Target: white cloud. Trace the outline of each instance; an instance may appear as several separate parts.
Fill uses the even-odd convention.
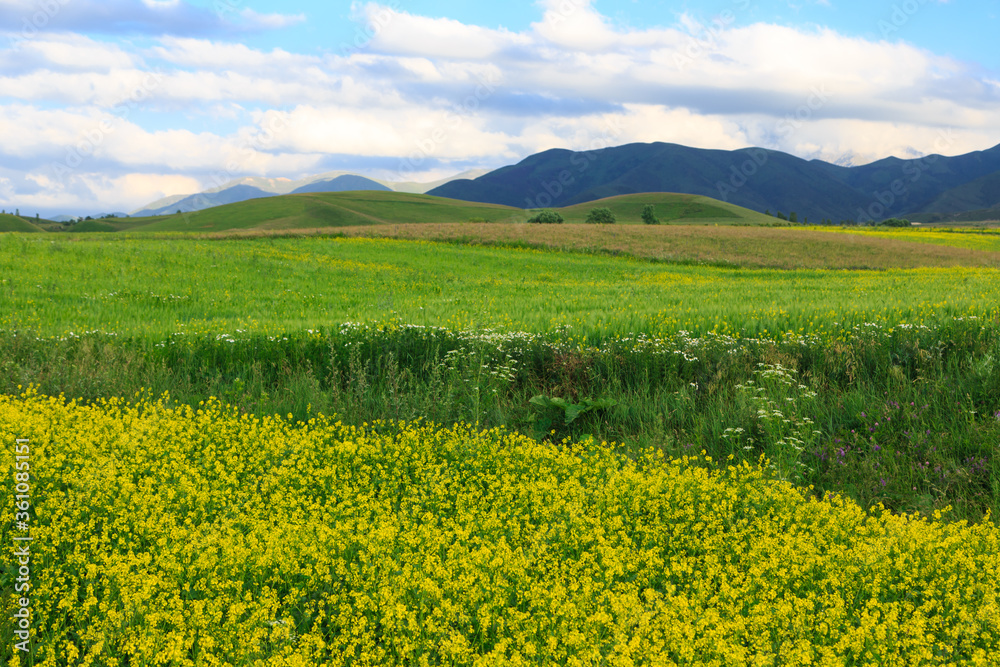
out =
[[[324,55],[259,48],[195,32],[157,37],[152,46],[105,42],[69,33],[45,33],[0,54],[0,154],[39,174],[106,124],[113,124],[70,179],[81,192],[115,194],[114,184],[147,192],[189,174],[199,182],[248,175],[297,176],[323,165],[325,158],[354,156],[376,169],[442,176],[454,165],[511,163],[533,152],[558,147],[581,149],[639,141],[664,141],[723,150],[758,144],[803,156],[835,159],[848,152],[865,159],[936,152],[955,155],[1000,143],[1000,83],[963,63],[908,44],[852,38],[827,29],[801,29],[763,23],[706,27],[684,14],[673,27],[640,30],[617,28],[587,0],[542,0],[539,20],[520,33],[411,14],[375,3],[357,5],[356,14],[364,23],[352,48]],[[178,26],[201,11],[179,1],[146,2],[140,16],[161,13]],[[244,26],[279,27],[301,22],[301,17],[240,11],[228,18]],[[29,182],[3,174],[15,192]],[[939,146],[941,128],[953,131],[946,147]],[[136,1],[108,0],[114,7],[139,7]],[[283,125],[260,142],[277,117]]]
[[[261,14],[251,9],[247,8],[241,11],[240,15],[243,20],[245,26],[252,29],[278,29],[287,27],[301,23],[306,20],[305,14],[286,15],[273,13],[271,14]]]
[[[281,49],[274,49],[268,52],[250,48],[242,44],[191,38],[165,36],[159,40],[160,45],[149,50],[150,55],[172,64],[184,67],[210,69],[214,71],[224,70],[253,71],[263,68],[277,72],[307,66],[313,66],[321,61],[318,57],[293,54]]]
[[[38,186],[31,194],[18,196],[15,200],[23,211],[45,211],[60,210],[67,214],[83,214],[99,212],[129,211],[150,202],[178,192],[198,192],[204,187],[197,179],[171,174],[145,173],[133,173],[118,175],[94,172],[84,172],[73,176],[71,183],[54,179],[46,174],[27,174],[25,178]]]
[[[418,16],[369,2],[362,9],[362,16],[368,25],[369,37],[368,48],[378,52],[396,54],[416,54],[430,58],[489,60],[504,49],[530,43],[528,37],[504,30],[494,30],[469,25],[450,19]]]
[[[535,33],[547,42],[569,50],[585,52],[601,52],[619,43],[623,36],[611,28],[606,18],[591,7],[591,0],[544,0],[540,3],[545,9],[542,20],[532,26]]]

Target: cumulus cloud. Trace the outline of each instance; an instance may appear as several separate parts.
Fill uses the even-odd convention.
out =
[[[183,0],[48,0],[41,2],[34,0],[4,0],[0,5],[0,25],[8,27],[20,39],[31,39],[41,32],[64,31],[104,34],[195,35],[232,34],[282,28],[304,21],[304,15],[260,14],[249,9],[240,9],[240,1],[214,3],[207,8],[199,7]]]
[[[530,43],[530,37],[505,30],[495,30],[469,25],[450,19],[418,16],[374,3],[368,3],[361,8],[360,17],[367,24],[369,40],[366,45],[370,50],[389,54],[418,55],[430,58],[489,60],[506,49]]]
[[[1000,82],[972,65],[909,44],[851,37],[825,28],[795,28],[767,23],[740,24],[725,17],[708,26],[684,14],[671,26],[643,29],[616,26],[588,0],[540,0],[538,19],[522,32],[468,25],[451,19],[425,17],[373,2],[353,6],[359,24],[356,39],[322,54],[255,48],[232,38],[239,29],[279,29],[302,21],[301,15],[259,14],[233,3],[231,12],[210,12],[182,0],[51,0],[60,10],[28,41],[9,31],[7,48],[0,47],[0,156],[23,173],[41,174],[111,125],[82,162],[54,189],[76,203],[129,186],[146,193],[190,178],[206,187],[246,175],[300,176],[328,165],[398,178],[438,177],[473,166],[497,167],[549,148],[587,149],[634,142],[665,141],[707,148],[731,149],[755,145],[833,161],[848,153],[858,163],[890,155],[955,154],[988,147],[1000,140]],[[39,182],[4,172],[2,192],[40,199]],[[0,19],[15,27],[35,0],[0,0]],[[156,34],[141,47],[76,33],[106,34],[117,30]],[[90,29],[88,21],[111,21],[111,28]]]

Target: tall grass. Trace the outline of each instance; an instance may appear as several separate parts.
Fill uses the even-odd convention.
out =
[[[723,335],[652,337],[611,337],[583,345],[566,330],[539,334],[458,331],[407,325],[350,325],[283,336],[174,336],[160,342],[95,334],[51,339],[9,335],[0,337],[1,392],[17,394],[18,386],[33,384],[44,393],[93,400],[106,396],[169,392],[171,403],[195,405],[214,396],[256,415],[281,414],[304,420],[323,412],[357,425],[380,420],[428,420],[440,423],[469,422],[485,427],[503,426],[542,438],[587,437],[616,442],[627,452],[654,445],[675,456],[706,451],[718,459],[770,460],[774,476],[825,491],[843,491],[866,506],[881,502],[893,510],[929,512],[952,504],[956,517],[976,519],[1000,508],[1000,464],[994,452],[1000,433],[1000,328],[970,318],[935,327],[857,326],[845,340],[825,341],[816,336],[787,335],[778,340],[738,339]],[[530,399],[539,395],[562,398],[572,404],[588,399],[611,399],[616,405],[586,413],[568,422],[546,420]]]

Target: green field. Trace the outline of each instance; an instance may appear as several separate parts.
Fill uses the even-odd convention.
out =
[[[120,232],[0,234],[0,435],[32,442],[33,534],[37,544],[36,664],[420,664],[744,664],[935,664],[986,664],[1000,649],[1000,624],[992,582],[1000,575],[995,517],[1000,510],[1000,255],[995,235],[922,230],[790,229],[723,220],[719,203],[673,201],[676,225],[532,225],[494,220],[487,209],[414,196],[411,207],[365,194],[349,207],[323,195],[264,200],[203,212],[202,228],[181,231],[185,218],[97,221]],[[0,633],[13,633],[16,598],[4,598]],[[14,477],[3,477],[5,516],[14,516]],[[14,523],[2,522],[0,540],[13,545]],[[645,199],[619,199],[623,218]],[[0,586],[11,588],[15,570],[2,568]],[[8,641],[0,659],[16,664]]]
[[[880,238],[983,251],[994,252],[1000,251],[1000,229],[990,229],[918,228],[895,228],[845,227],[836,228],[822,227],[809,227],[808,230],[851,234],[857,236],[872,238]]]
[[[681,330],[773,338],[789,331],[836,337],[862,323],[930,325],[961,315],[993,319],[1000,310],[998,271],[984,268],[927,268],[881,271],[766,271],[649,263],[641,260],[584,254],[377,239],[295,238],[202,240],[96,236],[77,242],[50,236],[0,237],[0,276],[9,308],[0,316],[0,328],[53,335],[96,330],[161,339],[176,332],[279,334],[349,322],[396,321],[461,329],[495,328],[540,333],[567,326],[586,339],[640,333],[665,337]]]

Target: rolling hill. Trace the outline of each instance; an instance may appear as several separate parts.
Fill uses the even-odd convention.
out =
[[[116,218],[97,221],[101,224],[74,228],[80,231],[138,231],[147,232],[190,231],[198,232],[299,230],[395,224],[491,222],[525,222],[530,214],[525,210],[501,205],[474,203],[425,195],[385,191],[351,191],[335,193],[304,193],[262,198],[215,207],[197,212],[139,218]],[[559,209],[567,223],[582,223],[591,209],[599,206],[611,208],[620,224],[641,224],[641,209],[651,203],[659,219],[665,223],[694,224],[765,224],[775,222],[774,218],[743,208],[701,196],[671,193],[645,193],[616,197]]]
[[[353,192],[291,194],[241,202],[181,215],[163,216],[147,221],[130,219],[131,228],[140,231],[200,231],[309,229],[358,225],[433,222],[497,221],[526,218],[524,212],[514,208],[496,205],[464,202],[423,195],[383,191],[351,191]]]
[[[875,219],[926,212],[947,192],[954,191],[939,206],[957,207],[946,212],[955,213],[991,207],[992,185],[1000,179],[1000,146],[956,157],[928,156],[910,161],[891,157],[863,166],[843,167],[816,160],[808,161],[782,152],[753,148],[731,151],[699,149],[668,143],[634,144],[585,152],[552,149],[472,180],[456,180],[428,192],[436,196],[530,208],[567,206],[617,195],[645,192],[679,192],[704,195],[758,211],[796,211],[799,218],[843,220]],[[981,189],[979,194],[963,192],[962,188]]]
[[[43,231],[40,227],[19,216],[8,214],[0,214],[0,232],[39,232]]]
[[[180,198],[168,198],[157,203],[167,202],[163,205],[134,212],[133,216],[142,217],[176,214],[176,212],[189,213],[223,205],[264,198],[279,196],[284,193],[268,190],[246,183],[241,183],[231,187],[199,193]],[[381,191],[391,191],[389,187],[370,179],[354,175],[341,175],[332,178],[313,181],[293,190],[292,194],[370,190]]]
[[[416,194],[423,194],[432,189],[459,178],[473,178],[486,174],[489,170],[475,169],[429,183],[382,181],[343,172],[330,172],[294,180],[286,178],[246,177],[233,181],[224,186],[210,189],[191,195],[175,195],[163,198],[137,209],[131,215],[142,217],[174,214],[178,211],[191,212],[221,205],[252,199],[296,193],[333,192],[364,190],[395,191]]]
[[[656,217],[663,224],[771,224],[776,222],[775,218],[751,210],[704,196],[674,193],[659,193],[655,192],[615,196],[557,209],[568,224],[584,223],[590,211],[597,207],[607,207],[614,213],[617,223],[630,224],[642,224],[641,214],[644,206],[652,204]]]

